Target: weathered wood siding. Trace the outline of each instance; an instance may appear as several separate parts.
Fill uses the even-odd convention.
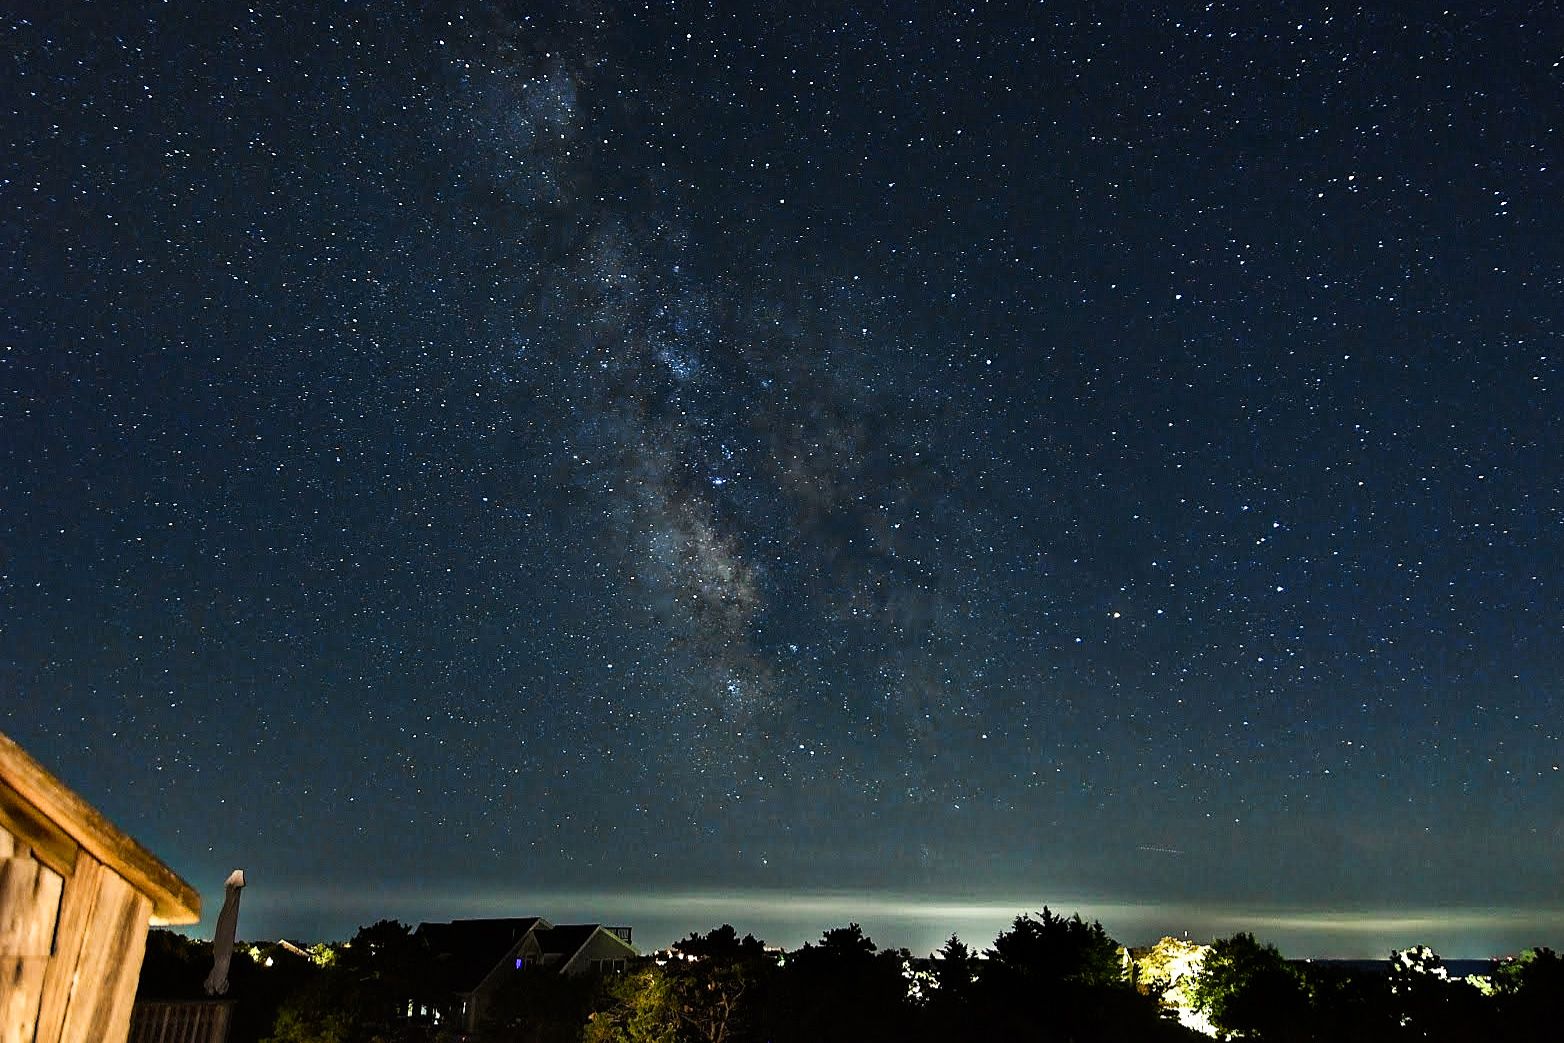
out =
[[[0,826],[0,1043],[34,1043],[37,1018],[54,937],[63,884],[62,876],[32,857],[30,851],[13,832]]]
[[[0,733],[0,1043],[125,1043],[149,924],[155,912],[167,922],[194,922],[199,916],[199,896],[136,843],[116,829]]]
[[[0,851],[10,852],[0,860],[0,1043],[99,1043],[125,1039],[143,954],[151,901],[90,856],[78,855],[73,875],[68,880],[31,856],[11,832],[0,827]]]

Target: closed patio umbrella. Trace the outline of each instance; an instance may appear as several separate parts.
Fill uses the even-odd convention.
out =
[[[226,994],[229,984],[227,977],[235,939],[241,891],[246,884],[243,869],[236,869],[228,877],[225,886],[225,899],[216,923],[213,941],[213,967],[204,984],[206,994],[219,996]]]

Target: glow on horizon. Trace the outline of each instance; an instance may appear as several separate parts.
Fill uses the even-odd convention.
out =
[[[915,952],[932,951],[953,933],[980,949],[1019,915],[1048,906],[1057,912],[1101,920],[1110,935],[1127,944],[1148,944],[1167,934],[1207,941],[1243,930],[1276,944],[1288,957],[1384,958],[1392,948],[1427,943],[1446,958],[1480,958],[1564,940],[1564,908],[1474,907],[1422,907],[1402,909],[1287,908],[1183,902],[1146,903],[1071,895],[914,896],[901,893],[842,890],[723,889],[631,892],[478,887],[367,886],[352,892],[290,883],[246,897],[250,933],[266,933],[271,923],[299,934],[301,924],[318,924],[325,936],[349,936],[356,925],[391,918],[409,922],[538,914],[560,923],[581,920],[632,924],[643,951],[725,922],[789,949],[816,938],[827,928],[857,921],[882,946],[904,946]]]

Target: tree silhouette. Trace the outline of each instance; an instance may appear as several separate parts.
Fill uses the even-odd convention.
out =
[[[935,1000],[940,1003],[957,1004],[966,1002],[971,996],[979,974],[979,961],[970,948],[953,933],[936,955],[933,966],[936,985]]]
[[[667,967],[680,1021],[688,1034],[701,1043],[730,1043],[748,1037],[756,1005],[755,994],[775,967],[775,961],[766,952],[763,944],[750,934],[739,939],[733,926],[724,924],[703,936],[694,933],[672,947],[675,957]]]
[[[1195,1007],[1206,1014],[1223,1039],[1239,1037],[1262,1040],[1308,1039],[1309,1000],[1304,982],[1273,945],[1259,943],[1251,933],[1242,932],[1214,942],[1190,991]]]
[[[777,963],[761,942],[748,934],[740,939],[732,926],[725,924],[703,935],[694,933],[671,946],[662,964],[647,959],[612,981],[589,1019],[584,1039],[592,1043],[732,1043],[757,1037],[762,994]]]
[[[1036,916],[1022,915],[997,937],[979,967],[979,981],[967,1014],[970,1038],[1058,1039],[1076,1041],[1187,1039],[1190,1033],[1175,1022],[1163,1019],[1156,998],[1138,991],[1127,976],[1125,955],[1099,922],[1085,923],[1077,914],[1065,919],[1046,907]]]
[[[1539,947],[1523,951],[1516,959],[1502,963],[1495,968],[1492,976],[1499,1022],[1503,1027],[1504,1038],[1519,1040],[1539,1040],[1564,1036],[1564,959],[1552,949]]]
[[[428,1038],[425,1028],[405,1017],[409,1002],[427,1004],[436,998],[431,992],[422,949],[412,935],[410,927],[393,920],[383,920],[359,929],[352,940],[341,947],[332,965],[283,1003],[270,1037],[271,1043],[398,1043]]]
[[[1477,988],[1464,980],[1451,978],[1438,955],[1430,947],[1421,945],[1392,951],[1389,980],[1390,1001],[1400,1038],[1426,1040],[1468,1040],[1483,1034],[1490,1006]]]
[[[903,970],[907,955],[897,951],[878,951],[857,923],[825,931],[818,946],[809,944],[788,956],[768,997],[765,1026],[769,1038],[779,1043],[806,1043],[810,1041],[852,1043],[882,1039],[905,1039],[910,1035],[912,1009]]]
[[[1049,988],[1066,984],[1098,987],[1118,985],[1125,981],[1125,965],[1117,945],[1106,933],[1100,922],[1085,923],[1077,913],[1068,919],[1055,915],[1046,905],[1038,916],[1022,915],[1015,919],[1010,930],[999,935],[988,953],[990,965],[986,972],[997,977],[1012,977],[1033,987]]]
[[[482,1010],[473,1040],[477,1043],[574,1043],[581,1038],[592,1011],[609,1003],[604,997],[611,983],[598,974],[562,975],[553,966],[529,966],[522,969],[504,968],[499,972],[506,978],[493,992]]]

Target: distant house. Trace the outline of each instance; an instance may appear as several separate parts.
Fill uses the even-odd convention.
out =
[[[448,923],[420,923],[413,937],[423,945],[432,965],[431,1002],[409,1001],[409,1018],[461,1025],[464,1031],[473,1031],[488,1004],[518,970],[537,967],[563,975],[624,971],[628,961],[639,955],[631,943],[631,928],[587,924],[555,925],[541,917],[456,920]]]

